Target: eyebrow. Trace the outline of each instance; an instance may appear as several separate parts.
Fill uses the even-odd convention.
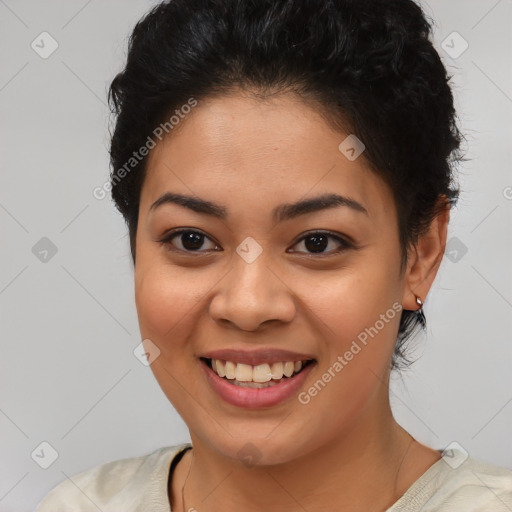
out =
[[[273,219],[278,222],[282,222],[303,215],[330,208],[344,206],[363,214],[368,215],[367,209],[357,201],[337,194],[322,194],[322,195],[293,203],[286,203],[275,207],[272,213]],[[227,210],[225,207],[212,202],[195,197],[176,193],[167,192],[155,201],[150,208],[150,212],[165,204],[175,204],[189,209],[197,213],[208,215],[220,219],[226,219],[227,215]]]

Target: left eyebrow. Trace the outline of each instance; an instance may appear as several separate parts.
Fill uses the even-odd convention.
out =
[[[274,208],[272,215],[275,221],[281,222],[295,218],[299,216],[330,208],[339,207],[341,206],[350,208],[358,212],[368,215],[367,209],[357,201],[337,194],[323,194],[316,197],[299,201],[295,203],[285,203]],[[227,215],[227,208],[218,204],[195,197],[168,192],[163,195],[151,205],[150,210],[154,210],[160,206],[167,203],[180,205],[197,213],[208,215],[221,219],[226,219]]]
[[[311,213],[325,209],[343,206],[350,208],[358,212],[368,215],[367,209],[357,201],[337,194],[324,194],[313,198],[304,200],[294,203],[280,205],[274,209],[273,214],[274,219],[278,222],[292,219],[305,214]]]

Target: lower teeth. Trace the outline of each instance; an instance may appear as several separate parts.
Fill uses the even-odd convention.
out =
[[[271,381],[263,383],[249,382],[243,382],[235,380],[232,380],[226,379],[228,382],[236,386],[247,388],[264,388],[273,386],[278,384],[282,381]]]

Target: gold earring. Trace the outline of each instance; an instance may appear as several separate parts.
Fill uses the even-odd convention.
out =
[[[423,310],[423,302],[419,296],[415,296],[416,302],[417,303],[419,307],[416,311],[416,315],[418,320],[422,326],[424,328],[426,324],[426,319]]]

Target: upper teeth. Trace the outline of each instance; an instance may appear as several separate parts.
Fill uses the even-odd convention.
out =
[[[278,380],[284,376],[289,377],[293,375],[293,373],[301,370],[303,365],[303,361],[297,361],[277,362],[270,365],[266,363],[255,366],[241,363],[237,363],[215,359],[212,359],[212,368],[220,377],[224,377],[228,379],[235,379],[241,382],[256,382],[261,383],[268,382],[273,379]]]

